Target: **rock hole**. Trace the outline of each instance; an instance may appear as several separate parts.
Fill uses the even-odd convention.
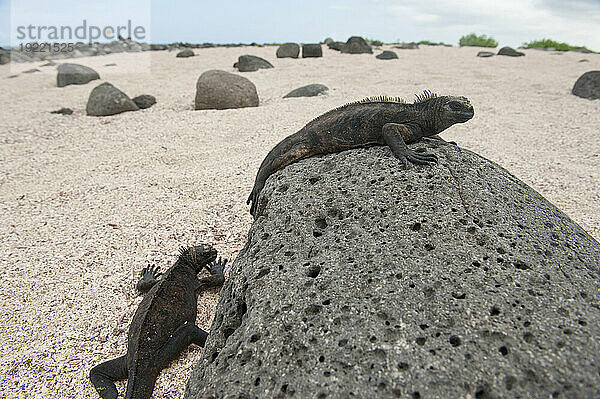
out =
[[[342,339],[338,341],[338,346],[340,347],[344,347],[348,342],[348,340],[346,339]]]
[[[499,348],[499,352],[503,355],[501,356],[506,356],[508,353],[508,348],[506,346],[502,346]]]
[[[259,341],[261,339],[261,335],[257,333],[256,333],[252,335],[251,334],[250,341],[251,342],[253,343]]]
[[[260,269],[255,279],[259,279],[263,277],[269,273],[270,273],[270,268],[262,268],[264,269]]]
[[[425,330],[430,327],[426,324],[420,324],[419,327],[423,330]]]
[[[312,265],[308,268],[307,275],[308,277],[315,278],[320,274],[321,268],[319,265]]]
[[[320,357],[319,355],[318,361],[322,363],[322,361],[323,363],[325,359],[323,355],[321,355]]]
[[[452,292],[452,294],[451,294],[454,299],[464,299],[466,298],[466,294],[464,293],[460,293]]]
[[[426,338],[424,337],[417,337],[419,338],[415,338],[417,339],[415,340],[418,345],[423,346],[426,342]]]
[[[449,340],[450,344],[454,347],[457,347],[461,345],[461,341],[459,337],[454,335],[449,338]]]
[[[490,315],[492,316],[496,316],[500,314],[500,309],[496,306],[492,306],[491,310],[490,311]]]
[[[430,251],[436,248],[435,247],[434,245],[430,243],[426,243],[424,247],[427,251]]]
[[[515,268],[519,269],[520,270],[526,270],[530,269],[530,266],[525,263],[524,261],[520,260],[516,260],[513,264]]]
[[[310,183],[313,184],[317,183],[320,179],[320,177],[311,177],[309,180]]]
[[[323,305],[314,304],[310,304],[306,309],[306,313],[309,314],[317,314],[321,312],[322,306]]]
[[[259,386],[260,384],[260,377],[257,377],[254,382],[254,386]]]
[[[404,362],[399,362],[398,365],[398,369],[403,371],[408,370],[409,366],[409,364]]]
[[[325,219],[324,218],[320,218],[315,220],[315,224],[318,228],[323,229],[325,229],[328,225]]]
[[[412,395],[412,399],[420,399],[421,397],[420,393],[417,391],[413,392],[412,391],[411,397]]]
[[[230,335],[231,336],[235,330],[235,328],[227,327],[229,328],[224,329],[223,334],[225,338],[226,341]]]
[[[421,227],[421,223],[417,222],[416,222],[412,224],[411,229],[412,231],[416,231],[415,232],[420,230],[422,226]]]

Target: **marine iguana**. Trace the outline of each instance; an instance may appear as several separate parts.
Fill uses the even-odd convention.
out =
[[[143,269],[136,288],[145,295],[133,317],[128,334],[127,354],[97,365],[90,372],[90,380],[103,399],[116,399],[118,394],[114,381],[128,379],[125,399],[149,399],[152,395],[155,383],[162,369],[175,359],[191,342],[203,347],[209,334],[195,325],[197,310],[197,298],[200,291],[206,288],[222,285],[224,281],[223,271],[228,259],[216,261],[217,252],[208,244],[186,248],[181,248],[179,257],[175,264],[159,279],[160,274],[156,266],[149,266]],[[207,268],[211,275],[198,280],[197,275],[203,268]]]
[[[382,96],[368,98],[336,108],[312,120],[297,132],[285,138],[271,150],[261,164],[251,193],[246,204],[252,203],[250,212],[255,218],[260,193],[270,175],[290,164],[305,158],[319,154],[338,152],[355,148],[379,145],[388,145],[396,157],[407,167],[409,162],[416,164],[425,164],[438,162],[435,155],[413,151],[407,147],[406,143],[413,143],[424,137],[430,137],[441,140],[437,134],[457,123],[464,123],[473,117],[474,109],[466,97],[441,96],[426,90],[411,104],[405,103],[402,99]]]

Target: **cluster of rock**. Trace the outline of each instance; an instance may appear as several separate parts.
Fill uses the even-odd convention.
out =
[[[412,167],[399,173],[399,164],[387,147],[361,149],[305,159],[280,170],[269,178],[260,198],[261,209],[249,232],[247,243],[234,262],[220,296],[211,330],[200,360],[189,379],[184,398],[394,398],[517,398],[534,397],[597,398],[600,384],[600,313],[598,309],[600,245],[572,220],[529,187],[497,165],[469,151],[429,140],[426,146],[441,159],[436,167]]]
[[[130,40],[119,40],[106,43],[96,43],[88,44],[81,42],[75,43],[72,49],[63,49],[63,51],[26,51],[26,49],[14,48],[10,50],[0,50],[0,63],[6,63],[10,61],[17,62],[28,62],[57,59],[64,59],[104,55],[116,53],[128,52],[132,53],[151,50],[151,45]]]
[[[156,99],[150,95],[142,95],[131,99],[123,92],[108,82],[105,82],[94,88],[90,94],[86,107],[86,113],[90,116],[108,116],[130,111],[136,111],[140,109],[148,108],[156,103]]]
[[[328,37],[325,41],[325,43],[330,49],[338,51],[349,54],[361,54],[365,53],[372,54],[373,52],[371,47],[362,37],[356,36],[352,36],[345,42],[334,41]]]
[[[322,51],[321,44],[317,43],[311,44],[302,44],[302,47],[296,43],[284,43],[277,48],[276,54],[277,58],[298,58],[300,55],[300,47],[302,50],[302,58],[322,57]]]

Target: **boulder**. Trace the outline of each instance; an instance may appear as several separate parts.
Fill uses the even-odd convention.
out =
[[[154,96],[150,95],[141,95],[136,97],[135,97],[131,100],[141,109],[146,109],[156,104],[156,99]]]
[[[344,42],[337,41],[335,42],[331,42],[327,44],[328,48],[333,49],[331,50],[341,51],[345,44]]]
[[[515,57],[524,56],[525,54],[521,52],[517,51],[510,47],[503,47],[498,51],[497,55],[501,55]]]
[[[394,48],[401,49],[417,49],[419,48],[419,44],[415,42],[412,42],[408,43],[401,43],[398,45],[394,46]]]
[[[238,62],[234,63],[233,67],[238,69],[241,72],[247,72],[256,71],[259,69],[264,69],[273,68],[273,65],[267,61],[259,57],[251,55],[243,55],[238,57]]]
[[[365,53],[372,54],[372,49],[370,45],[362,38],[357,36],[354,36],[349,38],[345,44],[341,49],[342,54],[343,53],[356,54],[360,54]]]
[[[335,41],[331,38],[330,37],[326,38],[323,42],[324,44],[329,45],[329,44],[334,42]]]
[[[387,50],[376,56],[377,59],[385,60],[394,59],[398,59],[398,57],[396,53],[392,51]]]
[[[195,56],[195,54],[193,50],[189,49],[185,49],[177,53],[176,57],[179,58],[186,58]]]
[[[63,87],[69,85],[76,84],[78,85],[87,83],[93,80],[101,79],[96,71],[86,66],[69,63],[65,63],[58,66],[57,79],[57,87]]]
[[[592,100],[596,99],[600,99],[600,71],[596,70],[594,71],[589,71],[585,73],[577,79],[572,90],[572,94],[584,98]]]
[[[138,106],[124,93],[108,82],[105,82],[94,88],[90,94],[86,107],[86,113],[90,116],[108,116],[130,111],[135,111],[139,110]]]
[[[298,58],[300,50],[300,46],[296,43],[285,43],[281,45],[277,48],[276,54],[277,58]]]
[[[328,91],[328,87],[324,85],[320,84],[311,84],[296,89],[285,95],[283,98],[300,97],[309,97],[316,96],[320,94],[323,94]]]
[[[255,85],[250,81],[244,77],[227,72],[218,70],[210,70],[202,74],[198,80],[196,87],[195,110],[210,109],[224,109],[248,107],[258,107],[259,101]]]
[[[531,188],[494,163],[471,152],[446,143],[429,140],[410,147],[425,147],[440,158],[438,165],[403,168],[387,147],[360,149],[305,159],[280,170],[268,179],[259,200],[258,216],[248,232],[248,241],[232,265],[229,277],[222,289],[208,340],[188,383],[185,398],[522,398],[595,398],[599,396],[600,334],[600,244],[568,217]]]
[[[493,52],[485,51],[480,51],[477,53],[477,57],[483,57],[483,58],[495,56]]]
[[[303,44],[302,47],[302,58],[311,58],[322,57],[322,49],[321,44]]]

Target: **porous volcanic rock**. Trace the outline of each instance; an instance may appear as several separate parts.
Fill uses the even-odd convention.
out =
[[[589,71],[585,73],[577,79],[572,90],[572,94],[584,98],[592,100],[596,99],[600,99],[600,71],[594,70],[596,71]]]
[[[379,54],[375,58],[383,60],[398,59],[398,57],[396,53],[392,51],[386,50]]]
[[[99,74],[91,68],[82,65],[69,63],[59,64],[57,71],[57,87],[63,87],[68,85],[77,84],[75,85],[85,84],[93,80],[101,79],[100,78]]]
[[[471,152],[451,145],[428,140],[410,147],[425,147],[440,158],[435,166],[411,166],[405,171],[387,147],[360,149],[306,159],[286,167],[269,178],[259,200],[258,216],[249,231],[247,244],[235,260],[222,291],[209,337],[187,386],[185,398],[419,398],[488,398],[545,397],[586,398],[599,397],[600,333],[600,244],[547,200],[499,166]]]
[[[185,49],[177,53],[176,57],[179,58],[186,58],[195,56],[195,54],[193,50],[189,49]]]
[[[334,41],[336,42],[331,42],[327,43],[328,48],[333,49],[331,50],[341,51],[345,44],[344,42],[338,41]]]
[[[302,47],[302,58],[313,58],[322,57],[322,49],[321,44],[316,43],[318,44],[303,44]]]
[[[343,53],[356,54],[360,54],[365,53],[372,54],[372,49],[370,45],[361,37],[357,36],[354,36],[349,38],[345,44],[341,49],[342,54]]]
[[[154,96],[150,95],[141,95],[133,98],[132,101],[141,109],[145,109],[149,108],[155,104],[156,104],[156,99]]]
[[[90,116],[106,116],[113,115],[129,111],[136,111],[140,109],[126,94],[108,82],[105,82],[94,88],[90,94],[86,107],[86,113]]]
[[[251,81],[244,77],[227,72],[218,70],[205,71],[199,78],[196,87],[195,110],[208,109],[224,109],[248,107],[255,107],[259,105],[259,100],[255,85]]]
[[[250,55],[243,55],[238,57],[238,62],[234,63],[233,67],[238,69],[241,72],[249,72],[256,71],[259,69],[266,69],[273,68],[273,65],[265,59],[256,56]]]
[[[501,55],[515,57],[523,56],[526,55],[522,52],[517,51],[510,47],[503,47],[498,51],[497,55]]]
[[[319,95],[324,93],[328,91],[328,87],[324,85],[320,84],[310,84],[293,90],[284,96],[283,98],[298,97],[310,97]]]
[[[300,50],[300,46],[296,43],[285,43],[281,45],[277,49],[276,53],[276,57],[279,58],[298,58],[299,56]]]

